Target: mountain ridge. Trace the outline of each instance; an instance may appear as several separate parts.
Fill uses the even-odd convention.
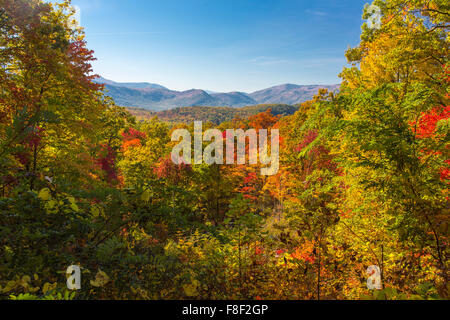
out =
[[[132,107],[141,108],[152,111],[160,111],[173,109],[181,107],[202,106],[216,106],[238,108],[254,105],[265,104],[280,104],[295,105],[312,99],[319,89],[325,88],[331,91],[335,91],[339,89],[339,85],[306,85],[286,84],[275,86],[250,93],[236,91],[223,93],[210,91],[199,89],[192,89],[184,91],[179,91],[171,90],[161,85],[145,82],[138,82],[120,83],[100,77],[93,81],[105,85],[106,93],[109,96],[119,105],[127,107]]]

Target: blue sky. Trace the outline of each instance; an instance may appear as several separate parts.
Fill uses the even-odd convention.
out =
[[[123,82],[148,82],[157,83],[175,90],[186,90],[194,88],[225,92],[234,91],[250,92],[285,83],[306,84],[339,84],[338,74],[346,64],[344,54],[347,47],[358,45],[362,18],[362,9],[367,0],[320,0],[316,1],[298,0],[72,0],[73,4],[81,8],[81,26],[85,28],[89,48],[94,50],[97,61],[93,64],[94,72],[114,81]]]

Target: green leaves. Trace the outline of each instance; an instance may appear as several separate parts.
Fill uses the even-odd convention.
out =
[[[151,198],[152,194],[151,190],[147,189],[145,189],[142,194],[141,196],[141,200],[145,202],[149,202],[150,198]]]

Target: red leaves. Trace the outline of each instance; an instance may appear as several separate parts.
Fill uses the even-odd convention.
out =
[[[124,141],[128,141],[137,139],[142,140],[146,139],[147,137],[146,133],[145,133],[133,128],[129,128],[129,129],[122,133],[122,136]]]
[[[178,165],[172,162],[171,157],[167,157],[169,158],[162,159],[154,170],[154,172],[158,178],[163,179],[167,179],[175,184],[179,183],[182,179],[184,177],[189,174],[192,170],[192,166],[184,163]]]
[[[161,160],[158,165],[154,170],[154,172],[158,177],[159,178],[167,178],[171,175],[172,171],[174,171],[176,170],[175,166],[171,160],[172,159],[167,158],[162,160]]]
[[[260,255],[264,253],[262,252],[264,252],[262,247],[256,246],[255,249],[255,255]]]
[[[96,91],[102,89],[104,85],[95,83],[91,81],[97,77],[94,75],[88,75],[92,73],[92,66],[90,62],[97,60],[93,57],[94,51],[87,49],[86,45],[86,41],[81,40],[70,43],[67,52],[67,57],[69,62],[69,66],[71,70],[71,74],[72,80],[77,82],[87,89]]]
[[[36,147],[38,147],[42,139],[45,130],[40,127],[36,126],[37,127],[31,128],[30,132],[19,142],[23,145],[28,149],[32,150]]]
[[[450,118],[450,106],[445,107],[437,107],[433,109],[427,113],[422,113],[422,115],[418,122],[412,122],[411,124],[413,132],[415,132],[418,139],[431,139],[436,138],[437,123],[442,120]],[[445,181],[450,179],[450,171],[449,167],[450,163],[450,159],[446,159],[445,162],[446,166],[442,167],[439,172],[441,181]],[[427,150],[423,150],[424,153],[429,154],[433,154],[436,156],[442,155],[442,152],[438,151]]]
[[[311,174],[314,169],[327,169],[339,175],[343,175],[342,169],[338,168],[337,164],[333,161],[333,157],[329,154],[329,150],[323,145],[318,145],[311,149],[308,154],[308,158],[311,164],[304,169],[307,174]],[[302,141],[295,149],[296,152],[300,152],[307,147],[317,139],[319,135],[317,130],[310,130],[305,136]]]
[[[110,183],[119,180],[118,173],[116,167],[116,161],[117,155],[115,150],[110,146],[105,144],[101,146],[100,156],[95,160],[96,164],[100,166],[103,172],[105,173],[107,181]],[[134,146],[140,146],[142,141],[147,137],[145,133],[137,130],[133,128],[130,128],[121,134],[124,142],[121,149],[126,150]]]
[[[253,183],[257,181],[257,174],[252,172],[253,173],[249,173],[244,179],[244,184],[246,184]]]
[[[446,108],[438,107],[434,108],[434,109],[427,113],[422,113],[422,115],[418,122],[412,122],[411,125],[416,134],[417,138],[423,139],[426,138],[433,138],[436,133],[437,123],[441,120],[450,118],[450,106],[444,107]],[[413,127],[417,126],[417,130]]]
[[[244,193],[247,193],[256,191],[254,187],[243,187],[242,190]]]
[[[305,148],[308,146],[317,139],[318,135],[318,131],[316,130],[310,130],[306,135],[303,140],[301,144],[297,146],[295,150],[298,152],[300,152]]]
[[[440,175],[440,179],[443,181],[450,180],[450,160],[446,160],[445,162],[447,166],[443,168],[441,168]]]
[[[42,128],[38,127],[34,127],[29,134],[28,134],[21,140],[21,144],[24,146],[25,150],[20,152],[16,152],[15,156],[19,161],[22,165],[26,165],[30,163],[31,159],[31,152],[37,148],[41,142],[43,135],[44,131]]]
[[[43,129],[37,126],[38,127],[33,128],[32,131],[23,142],[26,145],[31,149],[37,148],[42,139],[44,131]]]
[[[107,181],[111,183],[112,182],[118,180],[118,176],[117,171],[115,165],[116,157],[116,153],[111,147],[111,146],[105,144],[101,146],[100,157],[95,160],[96,164],[98,164],[104,172],[105,172]]]
[[[23,152],[17,152],[15,155],[16,159],[23,165],[25,166],[30,163],[31,159],[31,157],[29,153]]]
[[[254,194],[257,194],[258,190],[258,178],[256,173],[252,172],[250,172],[244,177],[243,186],[240,190],[244,197],[245,198],[249,200],[257,200],[257,196]]]

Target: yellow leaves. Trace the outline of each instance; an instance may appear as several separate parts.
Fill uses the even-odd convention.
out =
[[[99,269],[96,275],[96,276],[95,280],[91,280],[90,283],[92,286],[97,287],[102,287],[106,285],[110,280],[109,276],[104,272]]]
[[[17,282],[12,280],[10,281],[8,281],[5,287],[0,290],[0,292],[5,293],[9,292],[16,288],[17,286]]]
[[[131,287],[131,292],[136,295],[140,297],[145,300],[152,300],[152,298],[145,290],[140,287],[134,288],[135,287]],[[157,299],[156,294],[153,298],[153,299]]]
[[[63,206],[68,203],[68,207],[75,212],[79,212],[80,210],[74,197],[66,194],[57,195],[53,197],[49,188],[45,188],[40,190],[38,194],[38,198],[45,202],[45,207],[49,213],[54,213],[58,212],[59,208]]]
[[[94,205],[94,206],[91,207],[90,211],[93,217],[99,217],[100,215],[100,209],[99,207]]]
[[[55,283],[51,284],[52,283],[45,283],[42,289],[43,294],[46,295],[50,293],[56,289],[57,285],[56,281]]]
[[[441,68],[440,63],[436,64],[434,60],[447,55],[443,38],[438,41],[436,35],[432,32],[424,32],[425,27],[409,10],[408,13],[402,12],[406,16],[392,15],[397,19],[401,19],[402,23],[392,23],[388,25],[384,31],[378,34],[375,38],[368,42],[364,42],[360,45],[364,47],[364,56],[361,62],[361,69],[364,80],[366,80],[365,85],[373,87],[387,83],[402,81],[407,82],[411,82],[415,80],[430,80],[435,73]],[[435,32],[440,32],[438,28]]]
[[[177,242],[176,244],[173,240],[169,240],[164,248],[166,254],[169,255],[176,255],[178,253]]]
[[[16,280],[12,280],[7,282],[6,286],[4,288],[0,288],[0,292],[2,293],[6,293],[11,292],[20,288],[22,288],[27,291],[33,293],[38,291],[40,287],[33,287],[31,284],[31,277],[27,275],[25,275],[21,278],[17,277]],[[34,279],[36,280],[37,275],[34,275]]]
[[[51,210],[55,209],[58,206],[59,202],[55,200],[51,200],[47,202],[46,207],[47,208]]]
[[[104,209],[100,206],[95,204],[91,206],[90,211],[91,215],[94,217],[103,217],[105,216]]]
[[[70,208],[75,212],[79,212],[79,209],[76,203],[76,202],[75,198],[71,197],[66,198],[68,199],[70,204]]]
[[[199,281],[194,279],[190,284],[187,284],[183,286],[183,289],[187,297],[194,297],[198,295],[199,294],[198,289],[200,287],[200,283]]]
[[[26,275],[22,277],[21,281],[21,285],[25,287],[26,286],[28,286],[28,283],[31,282],[31,277],[27,275]]]
[[[50,189],[46,188],[45,188],[41,190],[40,191],[38,194],[38,198],[39,198],[44,201],[47,201],[51,199],[51,193]]]

